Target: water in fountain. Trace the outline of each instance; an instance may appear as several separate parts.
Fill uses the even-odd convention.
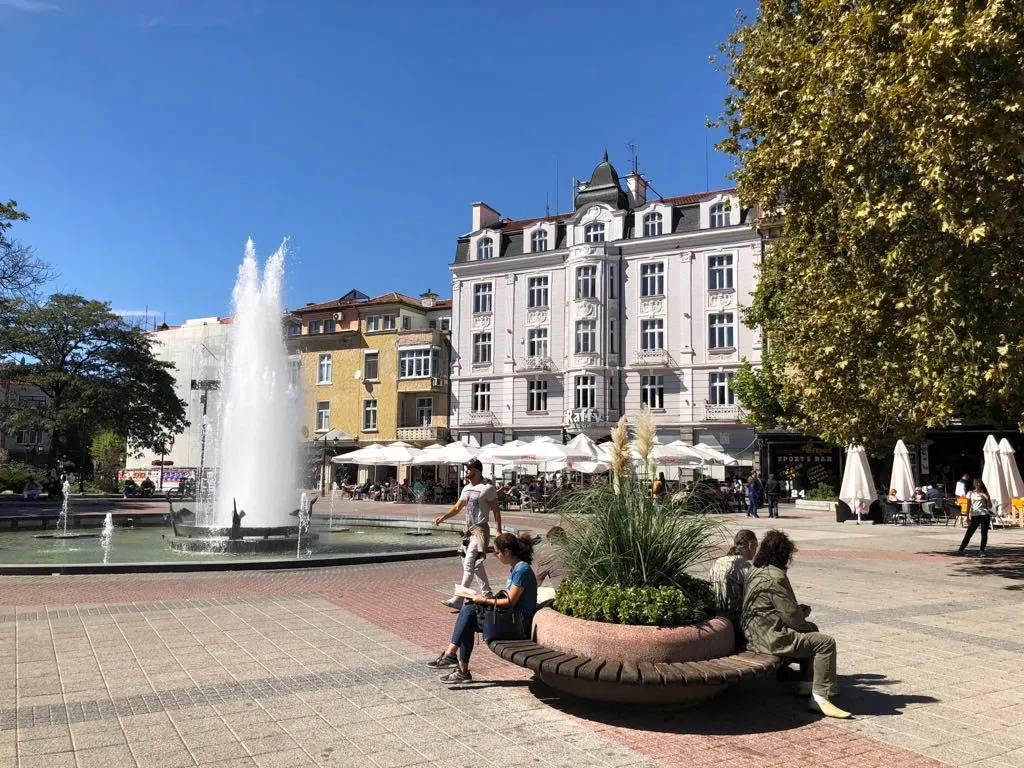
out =
[[[296,554],[299,558],[302,553],[302,536],[304,532],[308,531],[311,515],[311,506],[308,494],[302,491],[300,498],[298,523],[298,532]]]
[[[104,523],[100,539],[100,543],[103,553],[103,563],[107,564],[112,543],[114,528],[112,513],[107,513],[104,520]]]
[[[71,487],[69,482],[65,480],[62,485],[62,491],[63,499],[58,521],[58,528],[65,535],[67,535],[67,529],[70,506],[70,499]]]
[[[283,329],[284,311],[282,297],[286,244],[282,245],[266,262],[261,280],[253,242],[249,240],[233,293],[233,320],[224,374],[221,418],[216,441],[217,480],[212,513],[203,523],[230,527],[233,498],[246,511],[246,526],[268,527],[288,525],[295,484],[295,442],[297,419],[296,400],[290,386]]]

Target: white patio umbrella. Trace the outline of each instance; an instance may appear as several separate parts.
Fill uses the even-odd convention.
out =
[[[992,503],[993,513],[997,516],[1005,515],[1012,505],[1012,500],[1002,468],[999,446],[993,435],[989,435],[983,447],[984,461],[982,479]]]
[[[397,441],[383,446],[375,461],[376,464],[385,465],[394,465],[411,464],[417,456],[421,455],[422,451],[405,442]]]
[[[912,468],[910,463],[909,452],[901,438],[898,440],[894,449],[894,456],[892,472],[889,485],[889,489],[895,489],[898,501],[912,501],[916,485]]]
[[[1011,499],[1024,497],[1024,483],[1015,456],[1015,451],[1007,439],[1003,438],[999,444],[1000,461],[1002,466],[1003,473]]]
[[[846,463],[842,480],[839,498],[849,505],[850,509],[857,515],[857,523],[859,524],[862,513],[867,510],[876,497],[876,492],[865,449],[862,445],[851,445],[848,449]]]
[[[704,458],[708,463],[719,464],[726,466],[736,466],[740,464],[739,460],[724,452],[718,450],[704,443],[698,443],[692,446],[692,449]]]
[[[562,445],[554,442],[551,438],[540,437],[528,442],[515,445],[510,443],[488,452],[487,457],[497,463],[514,463],[519,464],[526,463],[544,465],[550,462],[566,461],[566,454]]]
[[[655,443],[652,448],[650,460],[657,466],[698,467],[705,463],[703,457],[692,448],[681,441],[676,441],[681,444],[672,443],[668,444]],[[634,441],[629,447],[630,455],[634,462],[643,461]]]
[[[413,463],[417,465],[424,464],[434,464],[461,465],[476,457],[481,453],[481,449],[459,442],[454,442],[443,446],[439,446],[439,450],[433,451],[424,450],[422,454],[415,459]]]
[[[331,458],[332,463],[348,463],[360,465],[372,465],[374,460],[383,448],[383,446],[375,443],[352,452],[335,456]]]
[[[575,469],[577,464],[586,463],[594,463],[598,462],[600,457],[597,445],[586,434],[580,433],[561,448],[564,453],[567,466]]]
[[[431,465],[444,463],[441,459],[441,453],[446,446],[441,444],[432,444],[422,449],[420,454],[412,462],[413,465]]]

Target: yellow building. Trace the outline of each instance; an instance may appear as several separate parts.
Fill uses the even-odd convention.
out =
[[[352,446],[401,440],[419,446],[448,441],[451,354],[450,340],[451,300],[441,300],[430,290],[417,299],[393,292],[373,298],[354,290],[337,300],[309,304],[293,311],[287,339],[293,376],[302,387],[302,435],[324,455],[340,444]]]

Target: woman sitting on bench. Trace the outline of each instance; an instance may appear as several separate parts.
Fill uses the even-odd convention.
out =
[[[477,606],[511,609],[522,614],[523,624],[529,637],[531,633],[532,618],[537,606],[537,579],[530,565],[533,558],[533,540],[529,534],[523,533],[518,536],[510,533],[503,533],[495,538],[493,546],[494,552],[500,562],[511,567],[506,585],[507,597],[487,597],[480,595],[464,603],[456,620],[450,643],[437,659],[427,663],[430,669],[455,668],[439,679],[446,683],[463,683],[472,681],[469,664],[478,624],[477,615]]]

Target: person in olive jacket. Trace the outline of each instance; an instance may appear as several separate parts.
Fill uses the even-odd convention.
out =
[[[830,698],[838,694],[835,638],[818,631],[818,627],[807,619],[811,608],[798,603],[787,575],[787,570],[796,548],[786,534],[772,529],[765,536],[753,561],[753,568],[747,572],[741,620],[748,650],[790,658],[810,661],[801,665],[806,677],[800,685],[801,695],[811,695],[810,710],[835,718],[849,718],[851,714],[831,704]]]

